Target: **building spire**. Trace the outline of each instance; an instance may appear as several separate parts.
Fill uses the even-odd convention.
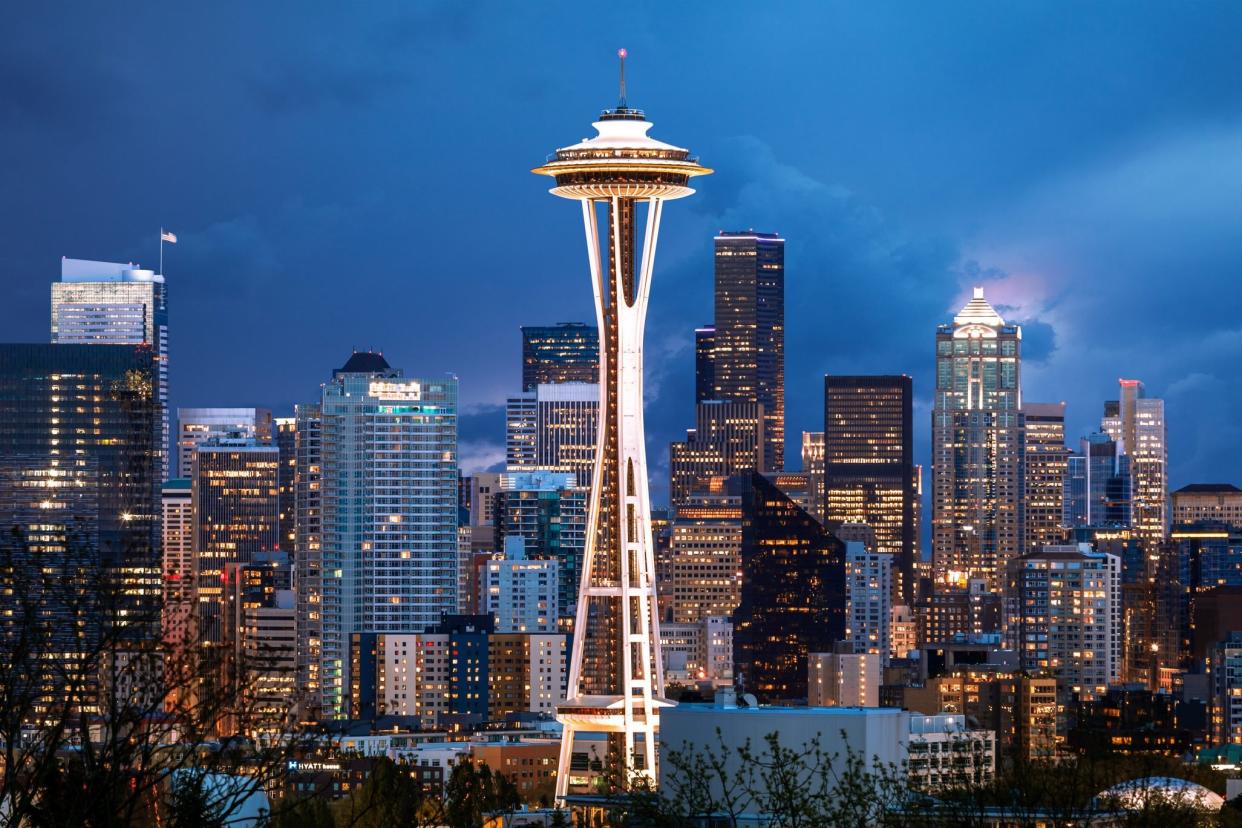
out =
[[[626,48],[620,48],[617,53],[620,60],[620,69],[619,98],[618,109],[624,109],[628,108],[626,98],[625,69],[625,60],[628,54]]]

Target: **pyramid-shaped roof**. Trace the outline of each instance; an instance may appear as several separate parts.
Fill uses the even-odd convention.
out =
[[[971,299],[954,318],[955,325],[980,324],[995,327],[1003,326],[1005,322],[995,309],[984,299],[984,288],[975,286]]]

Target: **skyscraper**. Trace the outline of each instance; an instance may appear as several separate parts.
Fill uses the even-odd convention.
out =
[[[607,732],[610,756],[625,777],[634,772],[654,782],[656,738],[663,683],[644,439],[642,341],[660,217],[665,201],[690,195],[689,178],[709,172],[684,150],[652,139],[646,134],[651,127],[641,112],[626,105],[622,73],[621,101],[594,123],[598,136],[558,150],[549,162],[534,172],[556,178],[552,194],[581,202],[601,342],[600,435],[591,489],[590,520],[566,701],[557,711],[564,728],[557,780],[557,796],[568,791],[576,731]],[[608,226],[602,255],[599,222],[601,205]],[[639,219],[646,204],[645,241],[639,246]]]
[[[213,437],[249,437],[264,442],[270,442],[273,436],[273,419],[271,411],[263,408],[177,408],[176,465],[177,477],[192,477],[192,465],[194,450],[197,445]]]
[[[51,305],[51,341],[55,343],[100,345],[104,344],[147,345],[151,349],[156,365],[156,398],[160,407],[161,429],[160,453],[161,479],[169,478],[168,345],[168,319],[164,276],[131,264],[62,258],[61,282],[53,283]]]
[[[299,635],[312,639],[307,648],[318,651],[318,689],[323,717],[347,716],[350,633],[359,632],[394,633],[428,628],[457,605],[457,379],[407,379],[378,353],[355,352],[324,386],[319,409],[298,407],[298,470],[306,469],[307,477],[298,481],[298,508],[319,509],[305,529],[299,524],[299,576],[306,571],[308,600]],[[300,488],[317,483],[320,491],[303,495]],[[316,427],[318,431],[318,464],[313,456]],[[312,535],[300,537],[319,528],[318,549]],[[302,446],[304,420],[308,439],[305,453]]]
[[[826,495],[825,482],[824,432],[804,432],[802,434],[802,470],[807,476],[811,492],[812,508],[811,512],[821,523],[825,522]]]
[[[323,715],[323,636],[328,633],[339,648],[341,603],[340,589],[334,589],[329,596],[324,594],[322,501],[323,497],[322,408],[320,403],[295,406],[295,456],[294,483],[295,535],[293,553],[297,630],[298,684],[305,694],[302,713],[306,718],[316,719]],[[325,631],[325,615],[334,619]],[[328,596],[334,601],[330,606],[323,603]]]
[[[1123,391],[1123,432],[1126,438],[1126,452],[1131,458],[1131,472],[1133,481],[1132,502],[1133,526],[1139,537],[1153,544],[1157,543],[1167,537],[1169,528],[1168,513],[1168,471],[1167,432],[1163,400],[1141,397],[1133,402],[1133,422],[1128,418]],[[1134,381],[1122,380],[1124,390],[1125,383]]]
[[[741,496],[743,519],[740,604],[733,614],[735,673],[743,681],[743,688],[765,700],[799,699],[807,697],[808,654],[829,651],[845,634],[845,583],[844,544],[761,474],[753,472],[730,480],[731,492]]]
[[[195,632],[191,628],[194,606],[194,554],[195,531],[193,514],[192,480],[177,478],[165,482],[162,489],[163,600],[161,624],[163,640],[170,651],[180,656]]]
[[[742,518],[741,497],[723,492],[705,492],[689,498],[676,508],[672,524],[671,548],[666,566],[667,576],[661,586],[662,603],[666,618],[677,624],[701,624],[710,616],[730,617],[740,602],[741,576]]]
[[[294,485],[296,477],[296,418],[292,417],[274,419],[275,439],[279,454],[280,518],[280,548],[289,554],[291,561],[295,546],[296,534],[296,495]]]
[[[557,561],[558,601],[552,615],[565,626],[572,625],[576,610],[586,542],[588,487],[577,485],[575,475],[567,472],[518,472],[501,474],[495,501],[495,517],[494,548],[505,548],[512,538],[522,537],[526,556],[535,559],[548,559]]]
[[[983,289],[979,287],[951,324],[940,326],[936,334],[937,380],[933,414],[933,549],[936,580],[961,586],[973,578],[982,578],[990,591],[999,592],[1004,588],[1006,564],[1023,551],[1024,451],[1020,384],[1021,328],[1007,323],[985,299]]]
[[[508,399],[506,406],[506,467],[511,470],[532,470],[573,471],[582,485],[589,484],[593,472],[598,428],[600,385],[592,383],[568,382],[559,384],[539,384],[532,390]]]
[[[782,471],[784,466],[784,240],[777,234],[748,231],[722,232],[715,239],[715,318],[713,350],[714,382],[713,399],[726,401],[761,404],[763,408],[765,449],[763,470]]]
[[[47,517],[55,514],[59,520],[47,521],[46,542],[102,567],[102,575],[119,588],[127,604],[122,609],[134,635],[156,637],[162,588],[160,545],[162,407],[159,398],[159,363],[153,348],[143,345],[0,344],[0,452],[10,490],[0,503],[0,517],[6,537],[15,526],[24,539]],[[92,497],[84,499],[73,492],[88,488]]]
[[[1069,451],[1065,443],[1065,403],[1022,403],[1025,427],[1025,551],[1030,552],[1037,551],[1045,545],[1063,542],[1064,494]]]
[[[696,404],[696,427],[688,430],[686,440],[670,444],[670,501],[675,508],[684,502],[710,477],[726,477],[749,471],[760,471],[766,466],[764,453],[768,447],[764,429],[768,424],[762,404],[708,400]]]
[[[533,391],[541,384],[579,383],[599,383],[599,338],[597,328],[583,323],[561,323],[554,326],[522,326],[522,391]]]
[[[894,555],[895,588],[906,605],[914,603],[914,564],[918,548],[917,503],[918,491],[913,454],[912,381],[907,375],[869,376],[826,375],[824,381],[823,487],[825,496],[824,519],[830,528],[846,523],[867,524],[875,533],[875,551]]]
[[[883,667],[888,665],[890,656],[890,629],[893,601],[892,575],[894,556],[867,550],[862,544],[855,541],[846,543],[845,558],[846,608],[846,640],[851,645],[853,654],[877,654]]]
[[[1121,663],[1120,561],[1115,555],[1093,552],[1087,544],[1046,546],[1043,550],[1014,558],[1008,566],[1008,596],[1011,630],[1023,669],[1052,673],[1064,694],[1079,693],[1085,698],[1092,698],[1118,679]]]
[[[279,548],[279,522],[278,451],[276,446],[245,437],[213,437],[196,446],[193,459],[194,570],[199,642],[207,647],[223,644],[225,627],[224,572],[227,564],[250,564],[261,553],[271,553]]]

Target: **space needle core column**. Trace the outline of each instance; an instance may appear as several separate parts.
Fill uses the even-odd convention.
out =
[[[585,772],[571,770],[577,733],[606,733],[611,760],[623,773],[626,783],[642,776],[654,783],[659,708],[672,704],[664,698],[644,434],[642,342],[660,219],[664,202],[692,194],[689,178],[711,173],[685,150],[648,137],[651,126],[641,111],[627,106],[623,64],[627,53],[621,49],[621,96],[617,108],[604,111],[593,125],[598,135],[559,150],[533,172],[555,178],[552,194],[581,202],[600,342],[600,414],[585,547],[566,699],[557,709],[563,732],[557,779],[557,797],[591,784]],[[639,220],[644,219],[641,249],[638,245]]]

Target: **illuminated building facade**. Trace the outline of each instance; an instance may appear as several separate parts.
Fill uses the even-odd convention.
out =
[[[304,694],[302,715],[306,718],[318,718],[322,712],[323,687],[321,682],[322,640],[324,633],[322,523],[322,412],[320,403],[295,405],[294,452],[294,526],[295,534],[293,550],[297,632],[298,683]],[[339,603],[332,609],[339,614]],[[334,598],[339,600],[339,593],[334,592]]]
[[[1004,589],[1007,563],[1024,552],[1024,452],[1020,386],[1021,328],[1007,323],[985,299],[983,288],[975,288],[971,299],[954,318],[953,324],[939,326],[936,337],[937,378],[933,412],[933,558],[937,583],[963,585],[973,578],[983,578],[989,591],[1000,592]]]
[[[1242,744],[1242,631],[1234,631],[1212,648],[1209,668],[1212,693],[1210,711],[1212,742],[1216,745]]]
[[[1169,528],[1168,509],[1169,492],[1168,474],[1167,434],[1164,400],[1144,397],[1142,384],[1135,380],[1121,380],[1121,410],[1124,448],[1130,459],[1130,470],[1133,478],[1132,509],[1133,527],[1140,538],[1153,546],[1167,537]]]
[[[1121,662],[1121,635],[1120,560],[1114,555],[1092,551],[1088,544],[1047,546],[1043,550],[1016,558],[1009,566],[1010,631],[1023,668],[1033,672],[1045,671],[1055,677],[1063,694],[1077,693],[1085,699],[1097,696],[1118,679]]]
[[[742,509],[740,497],[722,493],[704,493],[689,498],[676,508],[673,520],[670,551],[666,565],[666,581],[662,585],[662,607],[666,617],[676,624],[697,624],[712,616],[730,617],[739,604],[741,584]]]
[[[164,275],[129,264],[62,258],[61,281],[52,284],[51,309],[51,339],[52,343],[102,345],[147,345],[155,358],[157,398],[160,407],[161,439],[159,446],[162,480],[169,477],[168,447],[169,437],[168,388],[168,318]]]
[[[102,567],[103,576],[119,587],[127,603],[121,609],[137,638],[157,637],[163,584],[160,545],[162,407],[159,398],[159,363],[149,345],[8,344],[0,346],[0,456],[5,462],[8,493],[0,512],[7,541],[14,526],[31,547],[47,546],[69,556],[82,555],[81,564],[65,559],[65,566]],[[90,488],[91,497],[83,499],[81,488]]]
[[[598,430],[600,386],[593,383],[540,384],[533,390],[508,399],[506,406],[506,468],[512,471],[531,469],[575,472],[579,483],[586,485],[593,473]]]
[[[249,564],[262,554],[275,552],[279,547],[279,521],[278,452],[275,446],[244,437],[214,437],[198,445],[194,451],[192,485],[194,525],[194,571],[196,612],[198,623],[197,643],[203,646],[217,646],[225,642],[226,613],[224,572],[227,564]]]
[[[1222,522],[1234,527],[1242,528],[1242,490],[1231,484],[1190,484],[1179,489],[1172,493],[1172,521],[1173,525],[1209,520]]]
[[[1064,495],[1069,452],[1065,442],[1065,403],[1026,403],[1022,405],[1025,428],[1025,552],[1037,551],[1045,545],[1063,542]]]
[[[1131,505],[1132,479],[1130,473],[1130,457],[1119,452],[1119,444],[1104,430],[1081,438],[1079,451],[1068,456],[1064,489],[1062,523],[1066,528],[1129,529],[1131,525]]]
[[[812,508],[811,512],[821,523],[825,523],[826,495],[824,453],[824,432],[804,432],[802,434],[802,471],[807,475],[811,493]]]
[[[319,541],[307,537],[305,566],[316,617],[307,617],[306,636],[317,641],[319,702],[325,719],[346,716],[349,690],[349,636],[355,632],[394,633],[428,628],[456,609],[458,568],[457,451],[457,381],[450,377],[431,379],[406,378],[377,352],[355,352],[324,386],[318,411],[306,410],[307,420],[317,418],[318,462],[308,462],[306,485],[320,487],[309,498],[322,513],[307,529],[318,529]],[[302,416],[299,408],[298,437],[302,439]]]
[[[223,634],[224,666],[240,688],[245,722],[233,722],[226,734],[243,730],[251,735],[258,732],[280,733],[288,726],[292,703],[297,696],[296,615],[290,560],[286,552],[260,552],[249,561],[225,564],[222,580],[224,613]]]
[[[593,470],[587,537],[566,701],[557,711],[564,728],[557,780],[557,797],[591,782],[579,772],[572,772],[576,732],[608,733],[609,752],[623,774],[638,774],[654,782],[659,708],[669,703],[662,699],[663,683],[643,420],[643,336],[661,213],[666,201],[690,195],[689,178],[711,172],[684,150],[648,137],[651,125],[640,111],[626,105],[622,79],[621,101],[595,121],[596,136],[557,150],[536,173],[555,177],[552,194],[581,203],[600,342],[600,416],[598,446]],[[601,213],[606,229],[601,240]]]
[[[261,442],[270,442],[273,435],[273,418],[270,410],[259,408],[177,408],[176,461],[177,476],[191,478],[193,471],[192,466],[195,447],[212,437],[249,437]]]
[[[875,551],[893,555],[896,593],[906,603],[914,602],[914,562],[918,554],[917,504],[919,489],[913,456],[912,383],[909,375],[857,376],[825,375],[823,456],[825,504],[823,508],[826,526],[834,527],[844,523],[866,524],[875,532]]]
[[[890,639],[893,587],[892,581],[893,555],[866,550],[863,544],[854,541],[846,543],[845,560],[846,607],[846,630],[844,640],[850,643],[855,654],[877,654],[883,667],[889,664],[891,646]]]
[[[286,417],[273,419],[275,442],[278,450],[279,464],[279,538],[280,548],[291,554],[295,548],[296,534],[296,496],[295,489],[296,471],[296,417]]]
[[[743,689],[766,701],[807,698],[808,655],[813,652],[829,652],[845,635],[845,545],[762,474],[754,472],[730,480],[731,489],[742,498],[743,530],[740,603],[734,614],[735,673],[741,680]]]
[[[527,557],[525,550],[525,539],[520,535],[506,536],[505,552],[494,556],[483,565],[479,578],[479,611],[483,614],[491,613],[495,618],[497,632],[534,633],[557,633],[558,583],[558,562],[554,559],[535,560]]]
[[[702,487],[709,477],[726,477],[754,470],[761,470],[767,465],[764,453],[768,446],[765,430],[768,424],[762,404],[709,400],[696,404],[696,428],[687,430],[686,441],[672,443],[670,447],[670,501],[675,508]]]
[[[180,655],[197,631],[190,626],[194,615],[194,544],[196,535],[193,513],[192,480],[184,478],[175,478],[164,483],[161,492],[163,574],[163,600],[161,616],[162,639],[171,651]]]
[[[522,326],[522,391],[527,392],[534,391],[539,385],[569,383],[598,383],[599,359],[599,338],[597,328],[583,323],[562,323],[552,326]]]
[[[784,469],[784,414],[785,410],[784,339],[784,239],[775,233],[722,232],[715,237],[715,319],[713,348],[714,400],[762,405],[764,449],[760,471]]]
[[[883,682],[883,672],[880,655],[873,653],[834,652],[830,653],[811,653],[808,659],[808,707],[879,707],[879,687]]]

